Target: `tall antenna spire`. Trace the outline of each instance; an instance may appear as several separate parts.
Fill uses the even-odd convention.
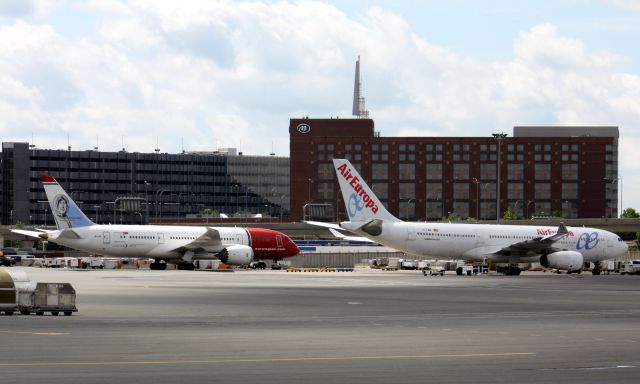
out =
[[[354,91],[353,106],[352,111],[352,115],[356,116],[360,119],[369,119],[369,111],[366,110],[365,105],[365,99],[362,95],[362,83],[360,75],[360,56],[358,56],[358,60],[356,62],[355,72]]]

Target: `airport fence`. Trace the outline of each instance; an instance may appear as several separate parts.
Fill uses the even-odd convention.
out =
[[[356,253],[303,253],[294,257],[286,259],[290,264],[291,267],[300,268],[322,268],[326,267],[341,268],[352,268],[357,264],[366,263],[366,260],[392,257],[401,258],[407,257],[403,253],[397,252],[358,252]]]

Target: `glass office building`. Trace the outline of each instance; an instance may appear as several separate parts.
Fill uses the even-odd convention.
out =
[[[246,216],[260,214],[264,217],[289,216],[289,159],[284,157],[236,155],[233,150],[227,152],[193,153],[175,154],[55,150],[30,147],[28,143],[7,142],[2,144],[2,163],[0,176],[2,183],[0,216],[4,225],[20,222],[29,225],[54,225],[39,175],[46,174],[54,176],[90,218],[99,223],[138,223],[189,220],[200,213],[217,211],[232,217],[239,214]]]

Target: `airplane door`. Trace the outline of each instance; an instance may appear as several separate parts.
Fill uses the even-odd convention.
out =
[[[244,244],[243,240],[243,236],[240,234],[236,234],[236,243],[239,244]]]
[[[158,239],[158,244],[163,244],[165,243],[164,234],[162,233],[157,233]]]
[[[416,239],[416,229],[415,227],[411,225],[407,225],[407,238],[405,238],[409,241],[415,241]]]
[[[277,245],[278,248],[282,248],[283,246],[283,241],[281,236],[280,235],[276,235],[276,239]]]
[[[105,231],[104,233],[103,231],[103,244],[110,244],[110,233]]]
[[[604,249],[604,256],[606,257],[607,254],[613,255],[614,253],[614,247],[615,245],[614,240],[618,240],[616,239],[615,239],[611,236],[606,236],[606,245]]]

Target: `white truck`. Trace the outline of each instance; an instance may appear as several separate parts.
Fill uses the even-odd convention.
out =
[[[632,261],[625,261],[620,264],[620,268],[619,271],[621,275],[628,274],[630,275],[635,274],[640,274],[640,260],[634,260]]]

